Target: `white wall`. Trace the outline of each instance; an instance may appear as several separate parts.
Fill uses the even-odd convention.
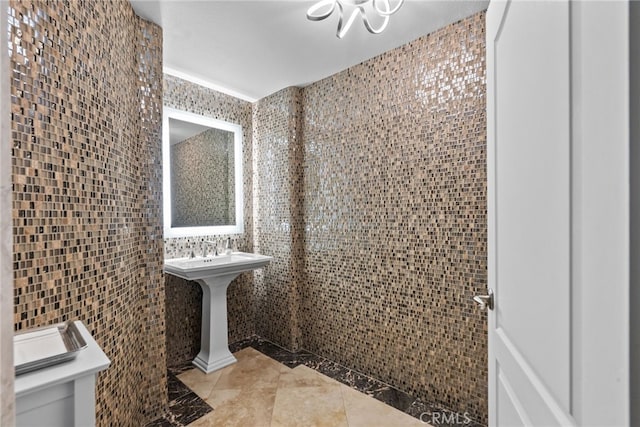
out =
[[[631,318],[630,331],[630,340],[631,412],[631,426],[640,426],[640,25],[640,3],[630,1],[630,116],[630,185],[631,211],[630,284],[631,288],[630,297],[630,314]]]

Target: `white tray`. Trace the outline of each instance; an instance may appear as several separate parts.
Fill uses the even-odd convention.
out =
[[[14,335],[14,364],[17,375],[36,370],[74,359],[79,351],[88,346],[72,320],[67,322],[28,330]]]

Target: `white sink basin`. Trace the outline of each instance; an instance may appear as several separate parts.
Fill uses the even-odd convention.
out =
[[[164,260],[164,268],[165,272],[184,279],[196,281],[201,287],[203,291],[201,341],[201,350],[192,363],[207,374],[236,362],[235,358],[228,349],[227,308],[226,290],[233,279],[243,272],[252,270],[266,266],[272,259],[272,257],[250,253],[236,252],[229,255],[223,255],[212,257],[180,258]]]
[[[237,274],[266,266],[272,259],[272,257],[258,254],[240,252],[236,252],[229,255],[221,255],[213,257],[179,258],[165,260],[164,267],[165,272],[169,273],[188,280],[193,280],[230,274]]]

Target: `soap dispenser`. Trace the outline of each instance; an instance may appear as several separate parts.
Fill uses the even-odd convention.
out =
[[[229,236],[228,238],[225,245],[225,253],[226,255],[230,255],[232,254],[231,239]]]

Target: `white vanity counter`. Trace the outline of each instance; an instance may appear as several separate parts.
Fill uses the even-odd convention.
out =
[[[41,425],[44,421],[48,427],[95,426],[95,381],[97,373],[105,369],[110,365],[110,361],[92,337],[82,322],[76,320],[75,324],[87,344],[87,348],[80,350],[74,360],[20,375],[15,378],[16,408],[16,426],[30,426]]]

